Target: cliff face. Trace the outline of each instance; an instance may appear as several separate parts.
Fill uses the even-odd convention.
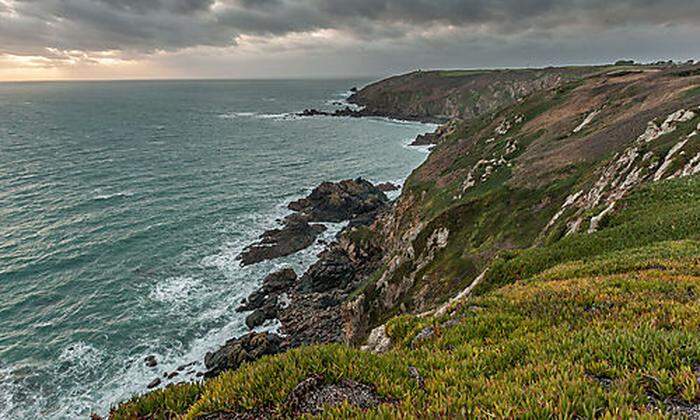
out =
[[[700,170],[700,75],[687,69],[644,69],[640,72],[606,71],[565,83],[559,80],[556,88],[541,90],[493,114],[452,123],[453,128],[442,137],[427,161],[411,175],[395,208],[374,226],[378,236],[384,240],[385,255],[382,267],[366,283],[361,293],[344,307],[348,342],[360,343],[372,329],[397,314],[426,312],[466,288],[483,273],[475,290],[481,293],[503,283],[494,265],[500,261],[496,256],[536,246],[546,246],[573,235],[596,232],[618,210],[619,202],[631,191],[645,184],[697,174]],[[386,90],[400,82],[395,81],[386,86],[372,89]],[[436,105],[422,102],[423,109]]]
[[[350,102],[366,107],[367,114],[393,117],[410,120],[445,121],[455,118],[459,118],[468,120],[497,110],[511,104],[535,91],[554,87],[566,82],[602,71],[603,67],[576,67],[572,68],[527,69],[518,70],[420,71],[387,79],[365,87],[350,98]]]

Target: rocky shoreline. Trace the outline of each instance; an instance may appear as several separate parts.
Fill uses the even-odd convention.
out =
[[[250,332],[242,336],[230,339],[217,350],[206,354],[203,361],[205,371],[194,371],[200,361],[193,361],[152,380],[146,387],[151,390],[162,385],[164,381],[184,374],[209,378],[265,356],[281,353],[299,346],[349,341],[346,338],[343,306],[360,287],[366,278],[379,268],[384,253],[379,241],[373,240],[366,234],[374,230],[372,226],[377,220],[391,211],[393,204],[384,193],[401,190],[399,186],[389,182],[374,184],[361,178],[332,182],[322,182],[308,196],[289,203],[287,207],[292,213],[278,221],[281,226],[263,232],[256,242],[246,247],[237,258],[242,267],[291,255],[313,245],[327,228],[323,223],[346,223],[333,242],[326,244],[317,261],[300,275],[290,268],[284,268],[265,277],[261,286],[240,303],[236,311],[247,314],[245,322]],[[443,123],[439,119],[419,117],[412,118],[367,111],[363,108],[355,110],[347,106],[332,112],[307,109],[295,115],[306,117],[324,116],[337,117],[378,117],[411,120],[426,123]],[[418,136],[411,146],[426,144],[422,139],[430,139],[430,144],[436,144],[440,128],[436,132]],[[280,322],[279,332],[255,332],[257,328],[272,320]],[[149,367],[154,367],[159,363],[154,356],[148,356],[143,362]],[[354,87],[348,102],[352,103],[357,91]]]
[[[242,265],[273,258],[293,248],[287,244],[300,244],[316,232],[312,223],[343,222],[348,224],[319,255],[319,259],[300,277],[289,267],[270,274],[262,281],[262,286],[241,303],[236,311],[247,312],[246,325],[252,330],[263,325],[266,321],[277,319],[280,323],[279,333],[253,331],[243,336],[230,340],[216,351],[208,353],[205,358],[206,377],[213,377],[226,370],[237,369],[240,365],[267,355],[280,353],[299,346],[344,341],[342,305],[368,275],[378,267],[383,254],[375,242],[367,239],[364,234],[380,215],[391,209],[391,203],[383,192],[398,189],[395,185],[386,183],[375,186],[362,178],[334,183],[325,182],[318,186],[306,197],[289,204],[288,208],[294,213],[283,221],[284,227],[266,232],[261,236],[262,242],[247,248],[241,256]],[[303,224],[304,228],[290,228],[290,223]]]
[[[261,286],[240,303],[236,311],[247,314],[245,322],[250,332],[242,336],[230,339],[217,350],[206,354],[203,361],[205,371],[195,371],[195,360],[150,381],[146,388],[151,389],[161,386],[164,381],[182,375],[210,378],[265,356],[281,353],[299,346],[337,342],[345,342],[343,314],[343,305],[369,275],[379,267],[384,252],[378,243],[367,236],[376,220],[392,210],[392,203],[383,192],[399,190],[398,186],[388,182],[375,185],[361,178],[333,182],[325,182],[314,188],[308,196],[289,203],[288,208],[293,213],[280,221],[282,227],[265,231],[257,242],[245,248],[238,258],[243,266],[288,255],[311,246],[326,228],[322,223],[347,223],[332,242],[327,244],[315,263],[299,276],[292,268],[283,268],[268,275],[262,280]],[[272,320],[280,322],[279,332],[256,332],[255,329]],[[145,365],[152,368],[159,364],[154,355],[143,360]]]
[[[378,112],[377,110],[369,110],[365,108],[357,109],[353,109],[348,106],[332,111],[327,111],[319,110],[314,108],[306,109],[301,112],[294,114],[299,117],[314,117],[318,116],[333,117],[347,117],[354,118],[373,117],[386,118],[398,120],[414,121],[423,123],[440,124],[445,123],[447,119],[427,117],[416,115],[398,115],[391,113]]]

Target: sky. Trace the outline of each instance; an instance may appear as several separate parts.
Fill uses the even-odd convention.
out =
[[[623,58],[643,61],[700,59],[700,0],[0,0],[0,80],[215,78],[317,78],[379,76],[433,68],[490,68],[609,63]]]

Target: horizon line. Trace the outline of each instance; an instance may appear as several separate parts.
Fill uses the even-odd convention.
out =
[[[131,82],[148,81],[152,82],[163,81],[262,81],[305,80],[337,80],[360,79],[379,79],[408,74],[421,71],[427,72],[440,71],[478,71],[544,69],[578,67],[603,67],[614,66],[618,63],[601,61],[592,63],[575,63],[526,66],[501,66],[461,67],[418,68],[397,72],[386,72],[382,74],[309,76],[297,76],[240,77],[154,77],[76,78],[16,79],[0,80],[0,83],[40,83],[63,82]],[[635,66],[646,66],[651,67],[660,65],[663,60],[655,62],[633,62]],[[675,65],[682,65],[688,62],[676,61]]]

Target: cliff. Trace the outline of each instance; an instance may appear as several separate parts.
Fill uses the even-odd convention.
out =
[[[350,227],[300,282],[312,285],[320,294],[308,294],[299,302],[316,302],[308,296],[332,296],[339,302],[325,306],[323,315],[332,318],[324,337],[345,343],[302,347],[230,370],[203,383],[177,385],[139,397],[113,410],[112,418],[166,417],[203,418],[285,418],[317,414],[333,418],[400,417],[633,417],[696,416],[700,411],[700,152],[700,66],[619,68],[609,67],[477,72],[418,72],[374,84],[358,92],[352,99],[375,114],[418,119],[449,119],[427,161],[411,174],[394,206],[375,215],[372,224]],[[304,330],[325,319],[310,317]],[[324,342],[304,335],[303,345]],[[328,285],[342,279],[342,291]]]
[[[391,117],[399,119],[443,122],[456,118],[468,120],[493,112],[517,101],[536,91],[551,88],[564,83],[608,70],[610,67],[571,67],[567,68],[489,70],[419,71],[393,77],[371,84],[348,98],[350,102],[365,107],[365,114]]]

